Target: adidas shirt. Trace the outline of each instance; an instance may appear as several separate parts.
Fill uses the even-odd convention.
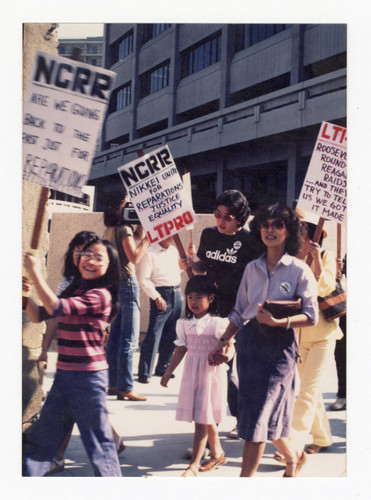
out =
[[[207,228],[202,231],[197,257],[204,262],[207,268],[207,275],[217,283],[219,290],[219,300],[222,317],[228,315],[234,304],[241,279],[246,265],[257,256],[254,241],[247,230],[243,228],[234,235],[226,235],[219,232],[216,226]]]

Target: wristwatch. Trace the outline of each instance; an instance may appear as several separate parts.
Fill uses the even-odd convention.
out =
[[[229,346],[230,344],[229,340],[223,339],[225,338],[220,338],[219,340],[221,341],[224,346]]]

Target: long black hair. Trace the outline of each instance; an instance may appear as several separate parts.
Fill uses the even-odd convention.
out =
[[[185,296],[191,293],[196,293],[209,296],[213,294],[215,295],[214,301],[210,303],[208,312],[211,314],[216,316],[219,315],[218,288],[217,284],[206,275],[193,275],[189,280],[186,285],[185,290]],[[185,310],[185,318],[189,319],[193,317],[193,314],[189,307],[186,299]]]
[[[112,300],[112,306],[110,315],[108,321],[111,321],[118,311],[118,300],[119,278],[119,260],[117,251],[109,241],[98,237],[97,238],[89,242],[84,246],[83,251],[87,250],[94,244],[100,243],[105,246],[109,259],[109,264],[106,273],[101,277],[94,280],[94,288],[105,288],[110,292]],[[60,296],[60,298],[67,298],[72,296],[80,284],[81,276],[79,269],[77,268],[74,278],[70,285],[64,290]]]
[[[301,248],[303,241],[303,227],[299,218],[294,209],[288,207],[278,203],[264,207],[258,210],[250,224],[251,233],[263,253],[265,249],[265,245],[262,243],[260,230],[261,224],[269,219],[279,219],[283,221],[287,230],[288,234],[285,244],[285,250],[291,255],[296,256]]]
[[[68,249],[64,257],[64,264],[63,275],[67,280],[71,280],[75,276],[77,269],[74,263],[73,258],[73,251],[75,247],[85,245],[90,242],[99,238],[94,232],[90,231],[81,231],[75,235],[69,244]]]

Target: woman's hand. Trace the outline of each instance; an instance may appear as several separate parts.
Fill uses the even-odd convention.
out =
[[[216,348],[208,354],[208,362],[210,366],[217,366],[221,364],[226,361],[228,357],[227,354],[228,346],[222,346]]]
[[[186,250],[186,254],[192,258],[196,256],[196,248],[194,244],[190,241]]]
[[[184,258],[179,258],[178,261],[179,268],[183,271],[187,270],[190,266],[191,268],[191,259],[188,257]]]
[[[312,241],[311,242],[310,240],[308,253],[312,256],[313,260],[318,262],[319,261],[321,260],[321,248],[319,244]]]
[[[271,313],[267,310],[260,304],[258,304],[258,309],[256,318],[259,323],[274,327],[279,326],[281,326],[280,321],[273,317]]]

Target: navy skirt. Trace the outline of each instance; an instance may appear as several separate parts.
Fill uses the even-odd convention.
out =
[[[243,439],[250,442],[261,442],[272,441],[289,435],[291,421],[295,396],[296,361],[298,356],[298,342],[297,335],[293,329],[274,328],[259,324],[255,318],[239,331],[236,341],[237,365],[239,380],[238,413],[238,426],[239,436]]]

